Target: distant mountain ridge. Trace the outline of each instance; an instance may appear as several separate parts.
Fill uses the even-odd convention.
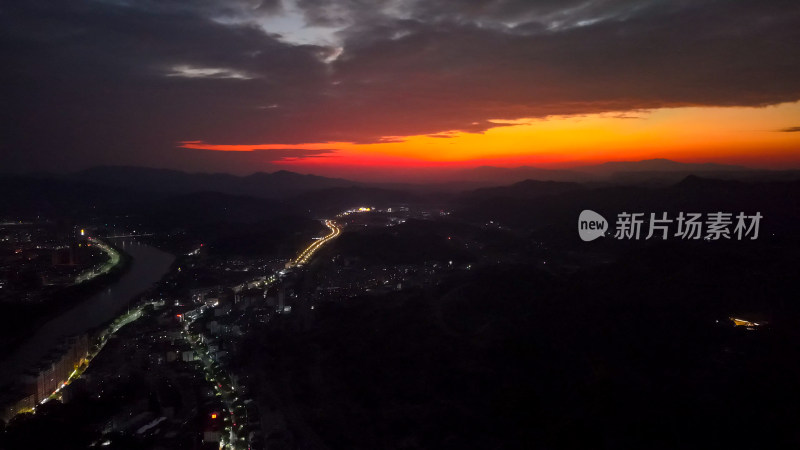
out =
[[[574,243],[579,241],[572,227],[581,210],[590,209],[608,218],[624,211],[645,213],[668,212],[672,218],[679,212],[723,212],[735,214],[741,212],[749,214],[760,212],[765,218],[764,231],[793,240],[800,214],[800,177],[790,180],[763,181],[723,179],[714,179],[691,175],[673,184],[662,186],[628,185],[614,184],[594,186],[580,185],[574,189],[567,183],[521,183],[507,187],[477,190],[463,196],[473,201],[461,202],[453,216],[479,223],[493,221],[507,225],[542,230],[546,229]]]
[[[657,184],[664,185],[676,183],[685,177],[691,175],[731,179],[789,179],[797,177],[800,173],[796,170],[778,171],[751,168],[743,166],[712,163],[684,163],[661,158],[636,161],[612,161],[600,164],[579,166],[568,169],[549,169],[527,166],[509,168],[503,167],[483,166],[461,171],[458,175],[462,180],[499,185],[508,185],[529,179],[543,181],[570,182],[618,182],[630,184]]]
[[[549,195],[561,194],[586,189],[583,184],[572,182],[544,181],[532,180],[526,180],[507,186],[482,188],[462,193],[460,200],[465,203],[495,198],[531,199]]]
[[[711,163],[684,163],[662,158],[651,159],[636,161],[613,161],[595,165],[583,166],[577,169],[583,172],[596,173],[635,172],[682,172],[691,171],[706,172],[729,171],[750,171],[755,169],[753,169],[742,166]]]
[[[599,184],[647,185],[662,186],[674,184],[690,175],[712,178],[756,181],[789,180],[800,177],[800,170],[768,170],[713,163],[683,163],[665,159],[649,159],[638,161],[616,161],[577,167],[566,170],[523,166],[510,168],[487,166],[444,172],[442,181],[433,180],[427,183],[363,182],[281,170],[272,173],[260,172],[245,176],[220,173],[190,173],[177,170],[122,166],[100,166],[69,174],[47,177],[156,194],[177,195],[211,191],[234,195],[250,196],[271,199],[286,199],[313,192],[347,188],[361,188],[362,191],[341,191],[366,200],[383,195],[363,192],[371,189],[403,191],[417,195],[465,192],[484,187],[508,186],[527,180]]]
[[[227,194],[252,196],[264,198],[284,198],[315,190],[345,187],[359,186],[363,183],[342,179],[300,174],[283,170],[272,173],[258,172],[248,176],[239,176],[221,173],[189,173],[175,170],[146,168],[126,166],[99,166],[67,175],[64,178],[115,187],[170,194],[186,194],[200,192],[219,192]]]
[[[479,182],[489,184],[502,184],[506,185],[517,182],[530,179],[544,181],[592,181],[594,177],[590,174],[574,170],[548,169],[530,166],[509,167],[481,166],[476,168],[460,170],[455,176],[462,180],[472,182]]]

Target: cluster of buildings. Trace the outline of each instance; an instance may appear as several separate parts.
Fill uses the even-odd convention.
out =
[[[317,285],[313,296],[316,303],[328,300],[335,300],[362,295],[366,293],[378,294],[434,284],[440,280],[443,273],[454,269],[452,264],[430,261],[418,264],[400,264],[396,265],[376,264],[370,264],[358,258],[337,256],[317,276]],[[459,265],[459,269],[464,268]]]
[[[254,256],[252,257],[232,257],[213,260],[208,263],[210,269],[221,272],[259,272],[270,273],[282,269],[285,264],[285,259],[268,256],[258,257]]]
[[[176,316],[185,310],[165,303],[150,309],[138,320],[120,329],[108,342],[104,350],[97,355],[81,378],[82,384],[76,387],[71,384],[68,389],[75,390],[65,402],[84,402],[88,408],[95,404],[104,404],[105,414],[97,417],[93,426],[104,436],[99,445],[111,445],[116,436],[123,435],[147,449],[148,442],[158,443],[163,448],[219,448],[219,445],[203,445],[203,432],[219,428],[208,418],[211,413],[222,411],[222,405],[203,373],[203,365],[196,350],[186,341],[182,328],[183,319]]]
[[[87,360],[89,353],[89,337],[85,334],[68,338],[50,352],[46,357],[33,367],[26,371],[25,375],[12,388],[7,390],[7,394],[5,398],[0,399],[2,406],[2,419],[6,421],[17,414],[34,410],[36,406],[46,401],[65,386],[72,376]]]
[[[88,405],[108,397],[110,415],[97,425],[106,437],[119,432],[136,438],[175,443],[176,448],[194,443],[210,448],[235,439],[247,443],[251,449],[292,441],[278,402],[260,388],[262,382],[249,382],[248,378],[261,379],[256,369],[235,358],[246,338],[278,315],[289,314],[310,317],[316,301],[326,301],[325,294],[359,293],[382,290],[397,290],[433,282],[443,270],[456,270],[436,263],[398,266],[370,265],[358,260],[336,260],[333,271],[324,270],[321,283],[307,283],[308,279],[300,270],[285,269],[285,260],[270,258],[210,258],[201,252],[184,255],[173,273],[165,278],[152,292],[160,301],[157,307],[145,308],[142,317],[113,335],[78,381],[66,385],[72,373],[85,362],[89,352],[90,342],[86,336],[71,338],[23,380],[24,388],[10,390],[21,394],[7,402],[2,414],[8,418],[19,412],[30,410],[61,390],[62,401],[86,401]],[[407,208],[379,211],[364,207],[346,214],[347,220],[369,225],[394,226],[410,215]],[[70,253],[62,253],[59,258],[71,259]],[[202,418],[199,431],[197,417]]]
[[[83,230],[74,225],[45,222],[5,222],[0,224],[0,301],[15,302],[37,301],[43,299],[45,294],[53,287],[67,286],[75,283],[78,276],[83,272],[104,260],[105,256],[102,250],[94,247],[86,238]]]

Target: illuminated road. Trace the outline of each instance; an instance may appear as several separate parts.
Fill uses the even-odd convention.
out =
[[[30,330],[30,335],[25,338],[16,349],[8,353],[0,364],[0,385],[20,378],[28,368],[34,367],[54,348],[58,347],[65,336],[80,335],[105,326],[126,311],[127,304],[149,288],[167,273],[174,259],[173,256],[148,245],[137,243],[132,243],[125,246],[123,251],[132,256],[130,268],[117,279],[89,297],[77,301],[66,310],[34,330]]]
[[[84,361],[71,373],[67,380],[62,383],[59,388],[48,397],[43,400],[41,404],[53,399],[63,400],[61,394],[62,389],[76,379],[80,378],[88,367],[94,358],[105,346],[109,338],[126,325],[142,317],[142,312],[145,306],[154,304],[154,302],[146,302],[148,303],[142,304],[118,317],[99,335],[96,347],[91,350]]]
[[[119,252],[99,240],[91,238],[87,238],[91,243],[102,250],[108,255],[109,260],[98,266],[88,269],[76,277],[74,284],[79,284],[92,279],[96,277],[107,273],[117,265],[121,260]]]
[[[117,235],[111,235],[105,236],[102,238],[108,239],[127,238],[146,237],[153,236],[156,234],[152,233],[143,233],[139,234],[135,234]]]
[[[194,314],[186,313],[186,322],[181,335],[189,344],[203,365],[204,374],[207,381],[212,385],[216,396],[220,398],[225,406],[225,411],[220,411],[220,419],[223,423],[224,432],[220,444],[220,449],[229,449],[236,450],[249,448],[247,437],[247,431],[245,427],[245,406],[234,386],[229,375],[221,366],[209,350],[202,336],[192,333],[191,325],[201,314],[209,308],[202,306]]]
[[[181,336],[187,341],[201,362],[206,379],[213,387],[217,396],[221,398],[226,412],[219,417],[223,422],[224,433],[220,448],[231,449],[241,449],[248,448],[248,435],[249,427],[245,424],[246,418],[245,405],[227,372],[221,367],[198,334],[192,333],[190,326],[198,316],[192,318],[188,317]],[[145,303],[121,315],[100,334],[98,344],[81,366],[71,374],[67,380],[47,399],[60,398],[62,388],[76,379],[81,377],[95,356],[103,350],[108,339],[124,326],[140,318],[144,307],[150,303]],[[327,235],[314,241],[301,251],[295,259],[290,262],[289,267],[299,267],[307,263],[316,252],[329,241],[339,236],[341,232],[340,227],[331,219],[323,222],[330,231]],[[109,254],[109,261],[83,274],[83,281],[106,272],[119,263],[120,253],[97,239],[90,239],[93,244],[99,247]],[[278,277],[273,275],[262,282],[261,287],[265,288],[278,281]],[[203,312],[207,307],[202,305],[197,312]]]
[[[290,266],[302,266],[311,258],[316,251],[329,241],[339,236],[341,229],[336,224],[336,223],[330,220],[325,220],[324,222],[331,232],[322,238],[313,242],[300,253],[295,260],[290,263]]]

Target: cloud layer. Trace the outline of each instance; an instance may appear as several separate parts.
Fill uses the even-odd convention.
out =
[[[454,130],[479,132],[497,125],[489,120],[696,105],[727,106],[761,106],[800,99],[800,6],[796,1],[716,0],[675,1],[591,0],[417,0],[182,1],[90,0],[80,2],[0,0],[0,47],[5,58],[0,77],[3,129],[2,150],[4,170],[65,169],[101,164],[138,164],[206,170],[223,165],[226,170],[254,170],[240,158],[213,157],[175,148],[177,142],[191,140],[237,144],[295,144],[307,142],[376,142],[387,136],[436,135]],[[284,21],[303,30],[325,29],[332,38],[311,46],[270,31],[270,25]],[[320,156],[301,152],[293,157]]]

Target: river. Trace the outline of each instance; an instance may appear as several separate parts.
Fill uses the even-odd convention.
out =
[[[129,269],[116,281],[100,292],[80,302],[67,311],[46,323],[36,331],[11,355],[3,360],[0,372],[0,386],[21,375],[23,371],[40,360],[66,337],[83,333],[114,319],[128,302],[145,291],[165,275],[174,260],[174,256],[149,245],[133,241],[120,241],[114,243],[121,249],[133,257]]]

